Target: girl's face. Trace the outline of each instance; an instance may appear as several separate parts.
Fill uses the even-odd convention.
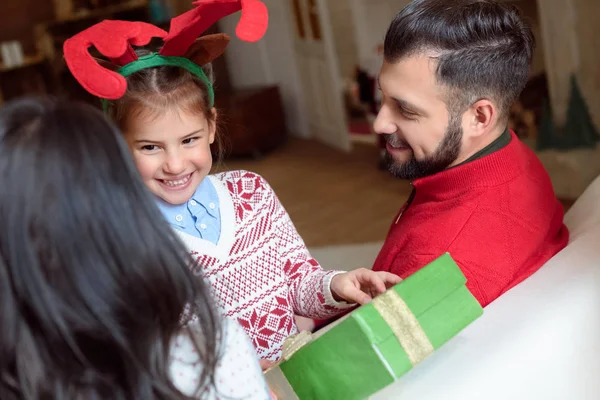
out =
[[[181,111],[171,110],[157,116],[151,113],[147,113],[129,118],[125,131],[125,136],[133,156],[137,168],[145,184],[151,192],[168,203],[176,205],[185,203],[192,197],[197,187],[210,172],[212,165],[212,157],[210,147],[215,138],[215,129],[216,111],[213,107],[213,121],[209,121],[203,114],[192,114]]]

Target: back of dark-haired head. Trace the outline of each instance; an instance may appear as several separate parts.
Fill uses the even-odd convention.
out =
[[[436,75],[438,82],[448,89],[446,102],[450,110],[454,113],[464,112],[469,105],[483,98],[494,101],[499,109],[502,119],[507,119],[510,107],[517,98],[527,82],[530,63],[535,44],[531,29],[523,20],[518,10],[515,6],[491,0],[414,0],[395,17],[387,32],[384,45],[384,56],[387,62],[393,63],[416,54],[429,54],[438,60]]]
[[[83,105],[45,100],[24,99],[7,105],[0,112],[0,175],[3,181],[0,196],[0,350],[0,396],[3,400],[50,399],[188,399],[172,385],[169,374],[169,350],[175,335],[182,333],[181,314],[189,306],[198,319],[198,334],[192,337],[204,366],[198,390],[208,389],[213,383],[213,373],[218,357],[216,341],[220,331],[209,291],[188,269],[190,259],[162,218],[136,171],[120,133],[98,111]]]

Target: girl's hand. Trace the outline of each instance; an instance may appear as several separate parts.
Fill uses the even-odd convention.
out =
[[[260,359],[259,362],[262,371],[265,371],[271,367],[274,363],[273,361],[268,360],[264,359]]]
[[[296,315],[294,317],[298,331],[302,332],[303,331],[310,331],[310,332],[314,331],[314,330],[316,326],[315,320],[308,318]]]
[[[384,271],[376,272],[368,269],[362,268],[334,276],[331,281],[330,289],[336,301],[344,301],[361,304],[365,304],[371,301],[375,297],[401,281],[402,279],[398,276]]]

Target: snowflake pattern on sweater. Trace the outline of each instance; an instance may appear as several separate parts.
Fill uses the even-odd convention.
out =
[[[178,231],[179,236],[190,251],[196,262],[193,272],[203,276],[210,283],[219,308],[226,317],[236,320],[244,329],[250,338],[260,358],[274,360],[279,358],[284,339],[298,331],[293,318],[295,314],[317,319],[326,319],[341,313],[352,305],[335,301],[329,288],[331,279],[338,271],[324,271],[310,255],[303,241],[297,232],[288,214],[267,182],[259,175],[245,171],[234,171],[209,176],[219,196],[222,222],[221,236],[217,245]]]

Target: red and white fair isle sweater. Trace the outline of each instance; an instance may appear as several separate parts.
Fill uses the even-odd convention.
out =
[[[294,314],[317,319],[327,319],[340,313],[353,305],[335,302],[328,286],[336,271],[324,271],[310,255],[302,239],[297,232],[289,216],[272,189],[264,179],[258,175],[247,171],[235,171],[209,176],[219,197],[221,213],[221,235],[217,244],[192,236],[180,231],[175,230],[197,262],[194,272],[205,276],[215,293],[217,304],[227,317],[237,320],[246,331],[254,345],[260,358],[274,360],[279,358],[284,339],[297,331]]]

